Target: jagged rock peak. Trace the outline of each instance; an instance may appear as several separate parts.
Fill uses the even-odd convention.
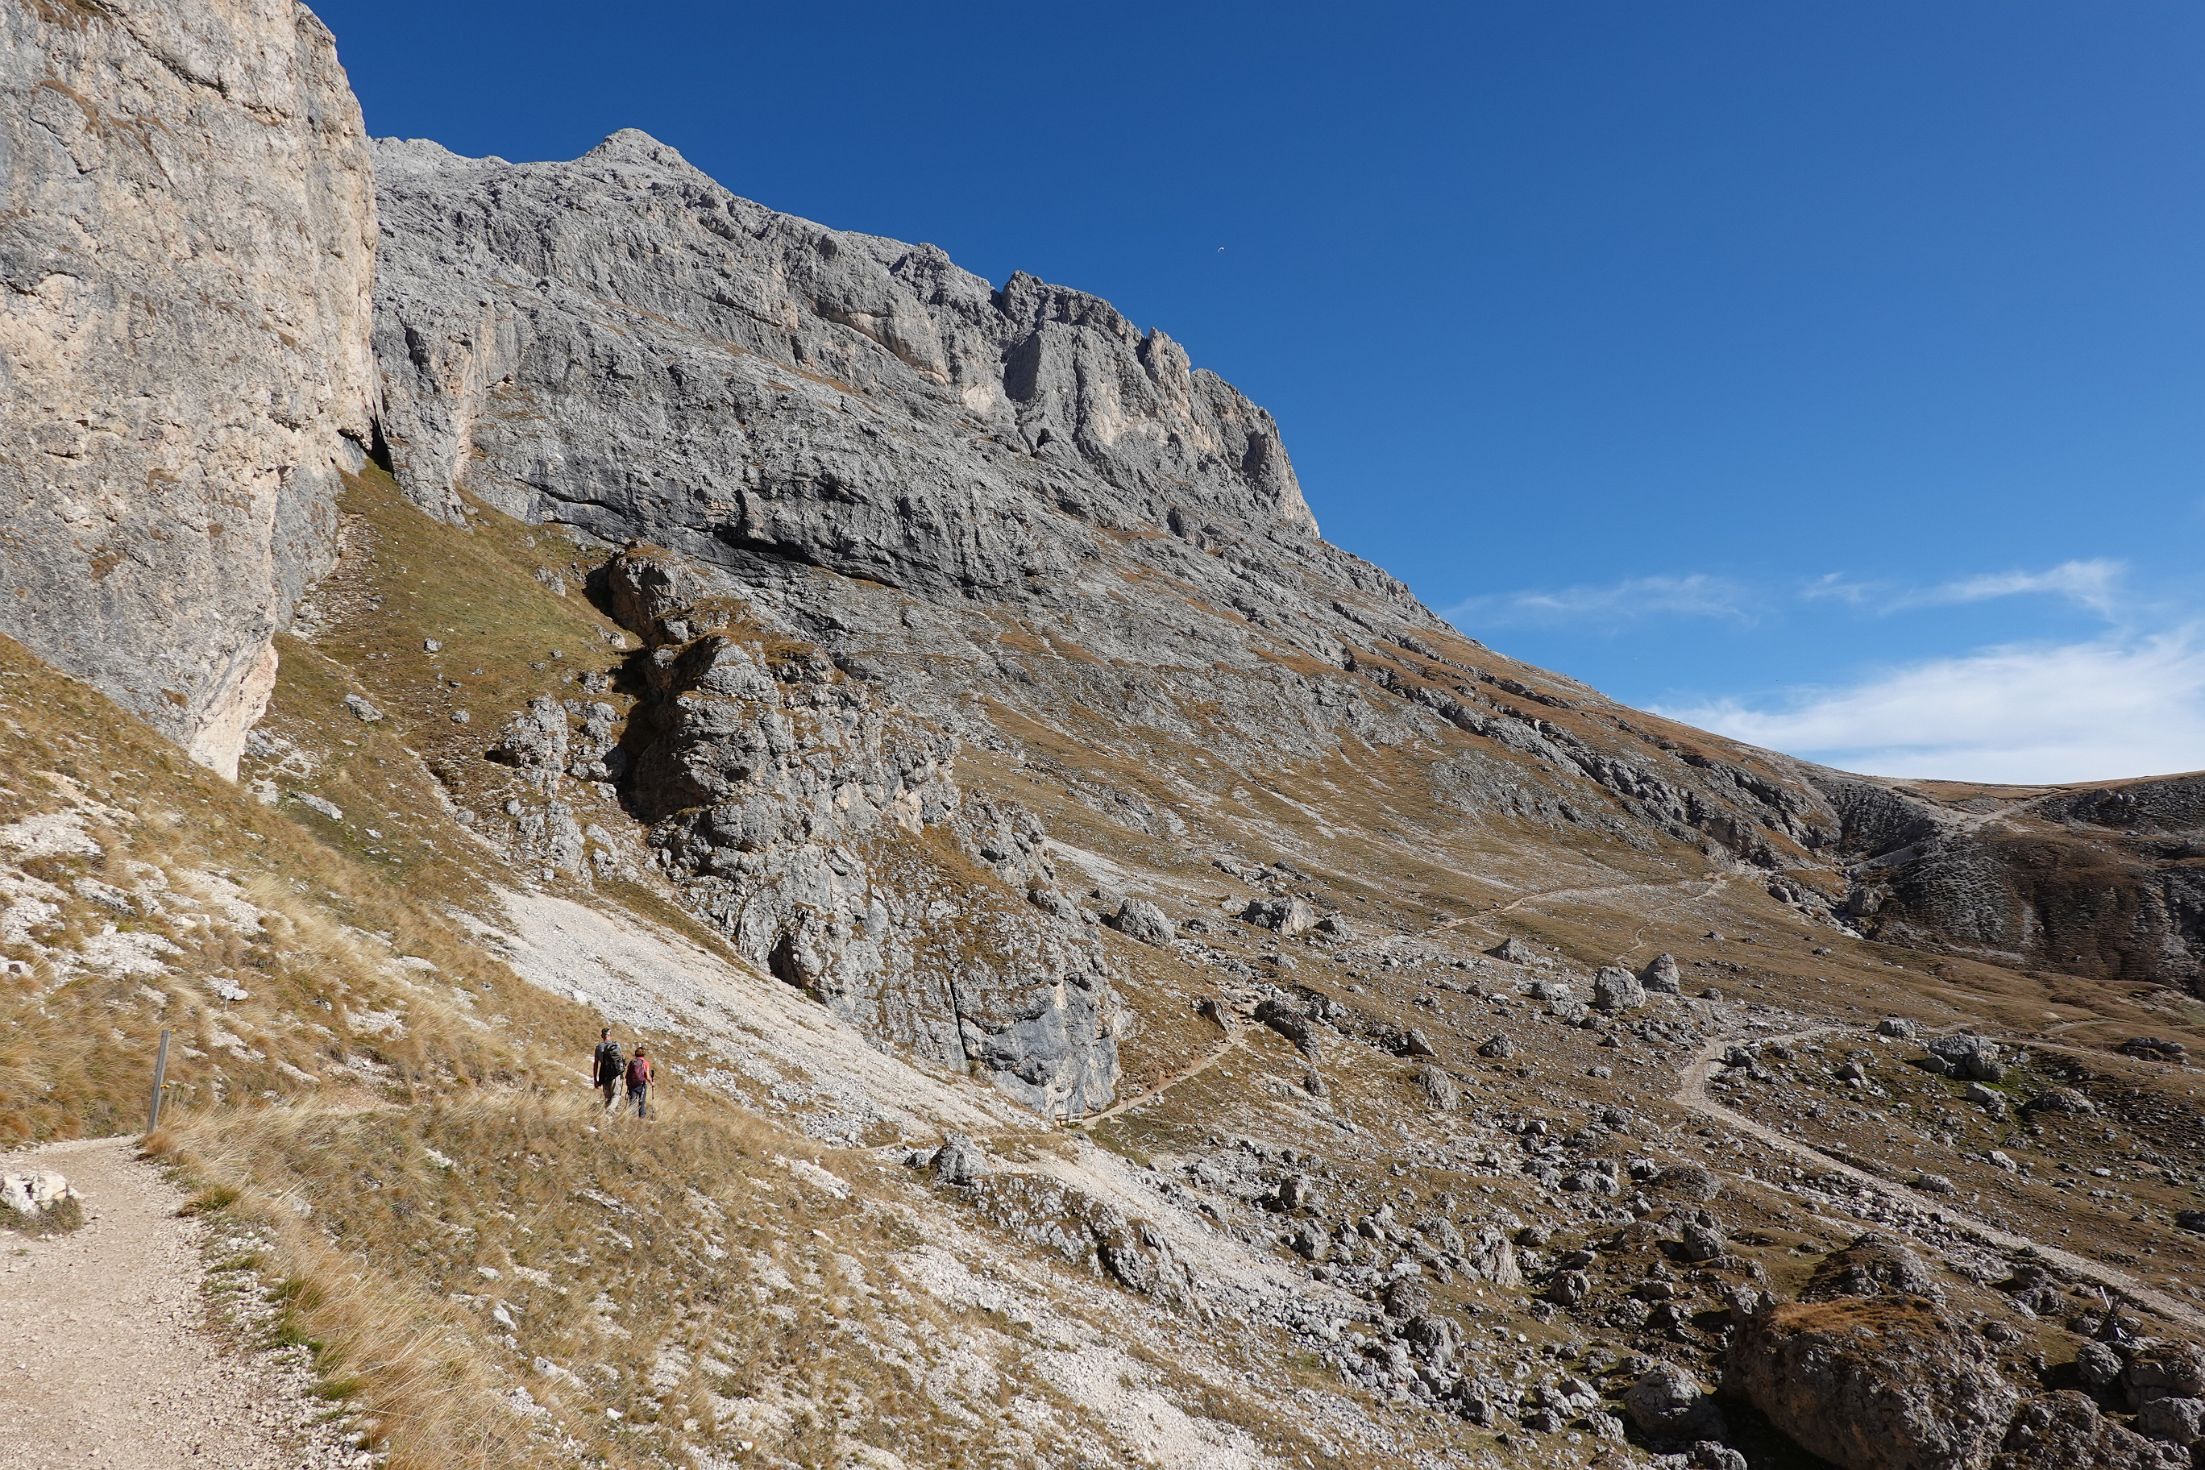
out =
[[[648,539],[709,560],[762,553],[919,590],[959,593],[1016,588],[1070,570],[1096,527],[1151,531],[1176,521],[1307,543],[1317,533],[1272,418],[1158,331],[1144,333],[1102,299],[1019,272],[998,288],[958,267],[937,247],[830,229],[738,198],[647,134],[625,129],[570,164],[464,160],[424,144],[382,142],[378,349],[386,396],[384,428],[401,482],[425,506],[450,514],[462,485],[513,514],[566,521],[614,540]]]
[[[639,128],[622,128],[612,133],[582,156],[582,161],[653,166],[666,169],[699,172],[678,150]]]

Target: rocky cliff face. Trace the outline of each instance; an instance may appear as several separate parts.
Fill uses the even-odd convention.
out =
[[[1067,474],[1085,489],[1069,513],[1120,527],[1217,514],[1302,543],[1315,531],[1272,420],[1158,332],[1140,333],[1104,301],[1020,275],[997,291],[932,248],[829,230],[735,197],[644,134],[623,131],[574,163],[529,165],[457,158],[432,144],[384,142],[378,152],[385,256],[378,348],[389,394],[385,427],[399,480],[426,505],[449,511],[461,484],[512,514],[557,517],[619,540],[641,534],[710,561],[753,550],[925,592],[1004,591],[1072,574],[1075,564],[1050,526]]]
[[[234,774],[242,737],[263,709],[275,672],[270,640],[329,556],[338,463],[357,459],[368,438],[373,377],[369,349],[374,228],[371,164],[358,109],[323,25],[291,0],[30,0],[0,10],[0,443],[0,566],[11,594],[0,602],[0,627],[65,670],[98,686],[218,770]]]
[[[1019,274],[995,289],[928,247],[833,231],[738,198],[641,133],[623,132],[574,162],[516,165],[407,141],[378,144],[381,245],[376,336],[392,465],[410,497],[449,519],[480,503],[644,551],[612,566],[603,593],[650,650],[635,679],[644,704],[609,778],[692,905],[759,959],[897,1045],[1017,1077],[1047,1107],[1100,1096],[1112,1069],[1107,981],[1068,927],[1044,934],[1053,884],[1004,931],[1030,964],[965,966],[966,989],[914,962],[926,892],[959,878],[934,858],[989,845],[961,826],[956,762],[1067,755],[1053,788],[1174,842],[1223,781],[1245,800],[1289,766],[1404,760],[1422,804],[1478,827],[1501,822],[1616,851],[1696,852],[1738,864],[1803,919],[1840,930],[1866,923],[1911,941],[2061,958],[2086,972],[2187,979],[2195,972],[2195,905],[2149,866],[2125,865],[2110,905],[2130,931],[2115,946],[2076,944],[2024,857],[1977,834],[1961,854],[1937,802],[1670,726],[1461,639],[1386,575],[1319,538],[1270,418],[1156,332],[1140,332],[1103,301]],[[2062,859],[2061,893],[2097,881]]]
[[[748,620],[742,599],[711,595],[694,572],[665,557],[630,551],[608,566],[605,591],[618,619],[645,640],[636,662],[637,710],[612,761],[632,812],[651,824],[652,846],[693,909],[720,926],[757,967],[803,990],[897,1049],[985,1077],[1046,1116],[1080,1115],[1108,1104],[1117,1081],[1119,1004],[1097,942],[1072,906],[1049,888],[1053,873],[1031,822],[981,804],[967,806],[950,770],[955,743],[941,732],[890,709],[863,676],[838,667],[815,646],[791,640]]]
[[[1973,793],[1959,798],[1931,787],[1911,790],[1823,776],[1841,810],[1851,886],[1845,911],[1876,934],[1896,942],[1951,947],[1993,958],[2099,977],[2183,985],[2205,995],[2205,777],[2188,776],[2037,793]]]

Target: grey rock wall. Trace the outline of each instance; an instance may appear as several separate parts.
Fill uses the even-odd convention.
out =
[[[243,735],[263,709],[275,674],[271,638],[329,559],[340,464],[360,462],[374,389],[370,342],[374,209],[370,156],[359,114],[326,28],[294,0],[14,0],[0,8],[0,580],[0,629],[151,722],[205,764],[233,776]]]
[[[764,628],[739,590],[660,555],[628,552],[607,567],[605,593],[616,615],[644,640],[634,681],[641,700],[614,761],[629,808],[649,825],[652,850],[691,908],[718,925],[750,960],[896,1049],[981,1076],[1045,1115],[1084,1114],[1108,1104],[1118,1079],[1119,1003],[1100,949],[1084,920],[1028,899],[1047,877],[1038,831],[1008,814],[965,801],[952,776],[953,739],[887,704],[867,681],[840,670],[819,649]]]
[[[1271,418],[1157,332],[1142,333],[1102,300],[1018,274],[998,291],[933,248],[827,229],[736,197],[644,134],[624,131],[572,163],[520,164],[459,158],[428,142],[378,143],[384,253],[377,345],[388,399],[384,424],[399,479],[422,504],[450,513],[461,485],[515,515],[557,518],[618,540],[641,537],[711,561],[756,550],[923,592],[1003,591],[1070,574],[1077,560],[1052,522],[1061,512],[1126,527],[1211,514],[1313,543],[1316,531]]]

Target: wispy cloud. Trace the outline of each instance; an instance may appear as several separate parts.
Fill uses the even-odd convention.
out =
[[[2070,560],[2043,570],[2015,570],[1969,575],[1924,587],[1912,587],[1881,581],[1855,579],[1832,571],[1801,586],[1799,598],[1809,601],[1834,601],[1883,613],[1978,603],[2016,597],[2043,596],[2069,601],[2110,620],[2117,616],[2126,568],[2121,562],[2108,559]]]
[[[1613,625],[1653,617],[1684,617],[1752,621],[1752,596],[1747,588],[1729,579],[1704,573],[1635,577],[1604,584],[1583,584],[1556,589],[1530,589],[1469,598],[1445,610],[1444,615],[1454,621],[1481,626],[1512,626],[1581,623]]]
[[[1665,715],[1748,742],[1869,774],[2025,783],[2071,782],[2187,771],[2205,767],[2205,640],[2195,626],[2156,635],[2043,646],[2004,646],[1897,667],[1843,687],[1800,689],[1759,704],[1731,699],[1660,709]]]

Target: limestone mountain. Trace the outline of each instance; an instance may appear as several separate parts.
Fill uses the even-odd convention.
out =
[[[327,32],[290,0],[36,0],[0,11],[0,362],[7,376],[0,553],[0,1142],[133,1129],[155,1035],[173,1033],[173,1119],[148,1145],[191,1181],[233,1276],[265,1277],[271,1318],[381,1457],[401,1466],[1605,1466],[2175,1470],[2205,1442],[2205,1087],[2205,778],[2025,790],[1875,780],[1736,745],[1495,654],[1319,532],[1272,417],[1100,299],[1022,274],[992,285],[927,247],[829,229],[742,199],[636,131],[565,163],[462,158],[426,141],[366,141]],[[582,1070],[600,1024],[660,1059],[659,1116],[606,1118]],[[73,1366],[63,1353],[0,1380],[0,1403]]]
[[[1494,814],[1637,846],[1689,845],[1760,868],[1771,891],[1817,921],[1889,927],[1911,939],[2130,979],[2197,981],[2205,940],[2196,807],[2173,796],[2107,796],[2113,810],[2147,810],[2145,841],[2118,837],[2084,796],[2031,806],[2026,832],[1995,794],[1971,818],[1927,791],[1865,781],[1673,727],[1469,644],[1381,572],[1320,540],[1270,416],[1099,300],[1018,275],[996,290],[928,247],[833,231],[735,197],[648,136],[629,130],[567,165],[461,159],[428,143],[379,144],[378,354],[387,386],[384,431],[400,483],[429,510],[457,514],[460,491],[521,518],[566,524],[612,544],[667,547],[690,571],[657,582],[807,641],[894,704],[985,746],[1017,744],[997,709],[1140,763],[1183,802],[1210,784],[1205,762],[1222,757],[1254,773],[1369,746],[1414,751],[1456,820]],[[637,802],[682,871],[705,870],[757,827],[729,787],[655,783]],[[748,898],[766,884],[719,882],[716,914],[761,962],[778,949],[820,968],[866,900],[801,898],[802,928]],[[691,769],[715,763],[675,684],[655,679],[650,702]],[[631,629],[665,652],[714,630],[693,617],[671,638],[661,614],[622,600]]]

